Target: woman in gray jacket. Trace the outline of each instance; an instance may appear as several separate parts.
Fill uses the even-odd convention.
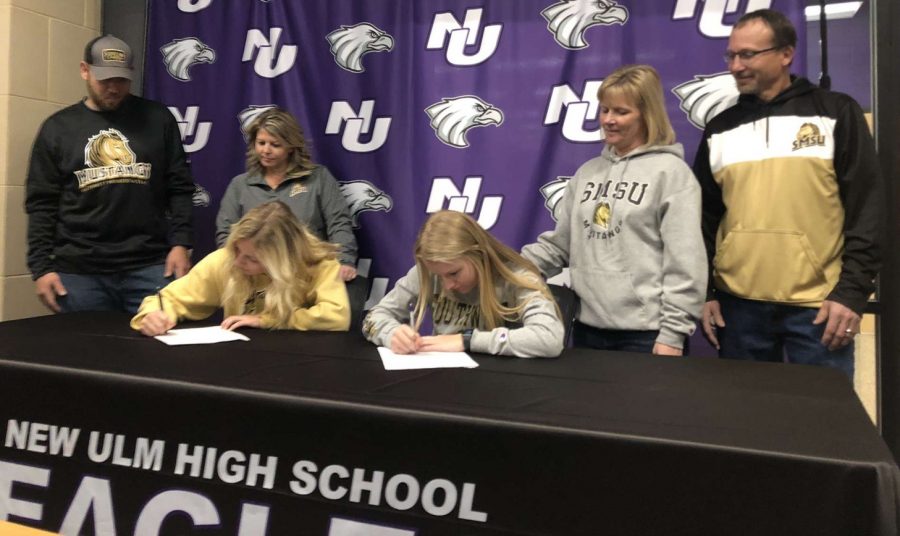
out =
[[[703,305],[707,282],[707,261],[701,233],[701,193],[698,182],[683,159],[683,147],[677,143],[665,109],[662,86],[657,72],[648,65],[623,66],[605,78],[599,91],[600,121],[607,142],[601,154],[582,165],[566,186],[555,229],[541,234],[535,243],[523,247],[522,255],[536,264],[548,278],[569,267],[573,290],[581,300],[578,316],[572,335],[576,346],[682,356],[685,339],[693,333]]]

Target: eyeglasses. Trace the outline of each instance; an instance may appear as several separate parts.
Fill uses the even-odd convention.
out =
[[[723,58],[726,64],[731,64],[735,58],[739,58],[743,62],[748,62],[750,61],[759,55],[764,53],[780,49],[780,46],[774,46],[772,47],[760,50],[743,50],[736,52],[732,52],[728,51],[723,54]]]

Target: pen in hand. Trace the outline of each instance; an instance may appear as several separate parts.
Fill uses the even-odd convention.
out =
[[[413,353],[417,353],[420,345],[419,334],[416,327],[415,316],[415,312],[414,305],[410,304],[408,307],[409,317],[409,326],[412,332]]]

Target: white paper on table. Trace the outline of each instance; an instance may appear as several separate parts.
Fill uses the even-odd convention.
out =
[[[385,370],[404,370],[438,368],[474,368],[479,366],[466,352],[424,352],[403,355],[397,354],[385,347],[378,347],[378,351],[381,357]]]
[[[168,345],[179,345],[208,344],[233,341],[250,341],[249,337],[234,331],[230,331],[217,326],[210,327],[179,329],[174,329],[169,331],[165,334],[156,336],[154,338]]]

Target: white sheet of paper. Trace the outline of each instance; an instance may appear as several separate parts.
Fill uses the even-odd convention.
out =
[[[479,366],[466,352],[422,352],[415,354],[399,355],[385,347],[378,347],[378,351],[382,360],[385,370],[404,370],[438,368],[474,368]]]
[[[218,326],[212,326],[211,327],[180,329],[175,329],[171,330],[165,334],[156,336],[154,338],[168,345],[179,345],[208,344],[233,341],[249,341],[250,339],[246,336],[237,332],[226,330]]]

